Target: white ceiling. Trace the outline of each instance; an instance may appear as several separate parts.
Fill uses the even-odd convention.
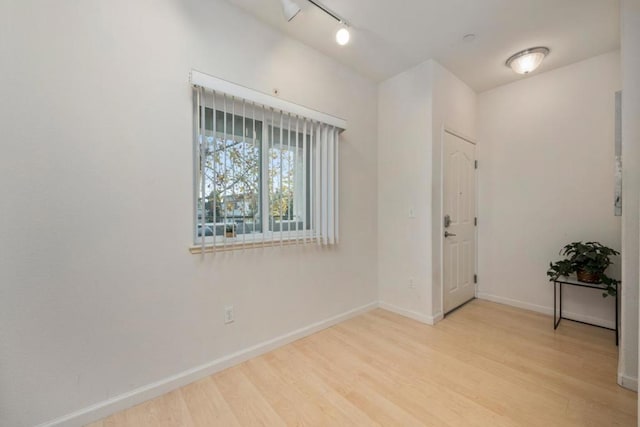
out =
[[[344,0],[323,0],[323,4],[347,20],[351,27],[352,41],[343,48],[335,43],[334,34],[339,27],[337,23],[305,0],[297,0],[303,11],[289,23],[283,18],[280,0],[228,0],[268,24],[334,58],[376,81],[381,81],[428,59],[435,59],[477,91],[483,91],[522,78],[503,65],[511,54],[523,49],[540,45],[549,47],[552,51],[537,72],[542,72],[619,48],[619,0]],[[463,35],[474,32],[476,39],[472,43],[462,42]]]

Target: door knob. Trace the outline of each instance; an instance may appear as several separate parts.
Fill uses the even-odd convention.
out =
[[[450,233],[447,231],[444,232],[444,236],[445,238],[447,237],[456,236],[456,234]]]

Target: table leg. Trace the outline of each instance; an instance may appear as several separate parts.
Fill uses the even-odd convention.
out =
[[[560,319],[562,319],[562,283],[560,283],[560,312],[558,318],[558,323],[560,323]]]
[[[615,326],[616,342],[616,346],[620,345],[619,344],[619,334],[618,330],[619,326],[618,315],[618,292],[619,290],[617,285],[616,284],[616,288],[615,309]]]
[[[557,289],[558,283],[554,281],[554,331],[558,326],[560,322],[562,315],[561,305],[562,289],[562,284],[560,284],[560,316],[557,316]]]
[[[554,283],[554,302],[553,313],[553,317],[554,331],[556,328],[556,289],[557,286],[555,281]]]

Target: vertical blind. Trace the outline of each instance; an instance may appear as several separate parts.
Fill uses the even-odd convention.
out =
[[[194,83],[195,191],[195,241],[203,252],[220,250],[291,244],[309,244],[331,245],[339,243],[339,137],[343,128],[294,112],[285,110]]]

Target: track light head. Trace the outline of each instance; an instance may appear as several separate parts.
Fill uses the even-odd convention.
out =
[[[346,27],[342,27],[337,31],[336,36],[336,42],[340,45],[342,46],[347,45],[350,39],[350,34],[347,28]]]

